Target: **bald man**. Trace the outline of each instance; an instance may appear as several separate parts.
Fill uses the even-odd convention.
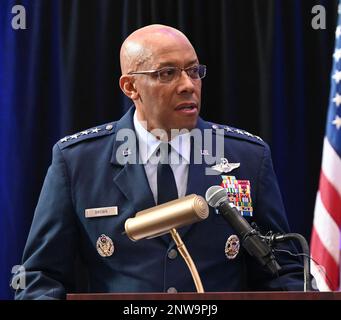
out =
[[[120,80],[120,86],[123,91],[134,103],[138,120],[147,122],[147,130],[164,129],[169,135],[171,129],[193,129],[196,125],[197,119],[200,111],[201,85],[200,77],[193,78],[184,72],[179,73],[179,69],[167,71],[168,67],[188,69],[192,74],[199,71],[199,60],[193,47],[187,38],[180,32],[173,28],[157,25],[152,25],[138,30],[129,36],[122,45],[120,57],[122,72]],[[176,81],[155,81],[158,73],[143,73],[144,70],[159,70],[166,67],[163,73],[170,72],[176,74]]]
[[[95,127],[66,137],[57,142],[53,149],[53,160],[46,176],[23,255],[23,266],[15,277],[25,277],[25,286],[16,291],[16,299],[62,299],[69,293],[78,291],[89,292],[195,292],[196,288],[186,264],[180,255],[173,240],[167,235],[133,242],[123,233],[125,221],[138,212],[164,202],[192,194],[204,196],[209,186],[220,185],[226,188],[230,201],[237,205],[241,213],[250,223],[255,221],[262,232],[288,233],[289,228],[273,168],[268,145],[258,137],[243,130],[207,122],[200,118],[202,80],[206,74],[206,66],[201,64],[192,45],[183,33],[171,27],[160,25],[150,25],[135,31],[123,43],[120,54],[122,73],[119,83],[121,89],[133,102],[131,109],[118,121]],[[186,226],[178,230],[197,268],[205,291],[303,290],[302,262],[289,254],[279,253],[275,255],[280,269],[273,273],[263,267],[243,248],[239,234],[211,208],[208,218],[202,222]],[[161,148],[166,144],[170,158],[178,160],[161,167]],[[278,248],[296,253],[294,245],[287,243]]]

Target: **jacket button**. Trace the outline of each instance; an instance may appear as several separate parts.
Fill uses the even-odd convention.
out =
[[[173,287],[169,287],[167,290],[167,293],[177,293],[177,289]]]
[[[168,258],[173,260],[174,259],[176,258],[178,254],[176,249],[171,249],[168,253]]]

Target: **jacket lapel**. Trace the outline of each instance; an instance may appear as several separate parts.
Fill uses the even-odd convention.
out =
[[[189,166],[188,180],[187,185],[186,195],[194,194],[202,196],[205,200],[205,195],[207,190],[210,186],[217,185],[221,184],[221,175],[206,175],[206,169],[212,166],[206,163],[206,157],[203,153],[204,148],[203,139],[201,144],[194,142],[192,137],[191,144],[191,158]],[[181,228],[177,230],[183,240],[187,236],[188,232],[193,228],[195,224],[192,224]],[[203,120],[199,118],[198,121],[197,127],[201,132],[201,136],[204,137],[203,130],[208,128]],[[215,149],[216,144],[213,136],[212,146],[212,150],[208,150],[210,156],[212,156],[212,153]],[[195,163],[196,159],[200,159],[199,163]],[[171,246],[175,244],[172,240]]]
[[[144,168],[143,164],[139,163],[138,145],[133,123],[134,107],[132,107],[117,123],[115,131],[116,137],[114,144],[111,160],[112,165],[118,169],[113,177],[113,181],[119,190],[124,194],[127,199],[133,206],[136,212],[155,206],[154,200]],[[122,137],[127,137],[125,141],[120,141]]]

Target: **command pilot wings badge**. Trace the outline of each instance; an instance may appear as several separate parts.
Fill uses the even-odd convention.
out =
[[[225,158],[221,158],[221,163],[215,165],[210,168],[214,170],[215,170],[221,173],[226,173],[230,172],[235,169],[240,167],[240,163],[229,163],[227,159]]]

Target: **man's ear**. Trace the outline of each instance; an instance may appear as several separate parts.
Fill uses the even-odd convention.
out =
[[[132,76],[126,75],[122,75],[119,80],[119,85],[121,89],[124,93],[127,96],[131,99],[133,100],[137,100],[139,97],[139,93],[137,92],[135,84]]]

